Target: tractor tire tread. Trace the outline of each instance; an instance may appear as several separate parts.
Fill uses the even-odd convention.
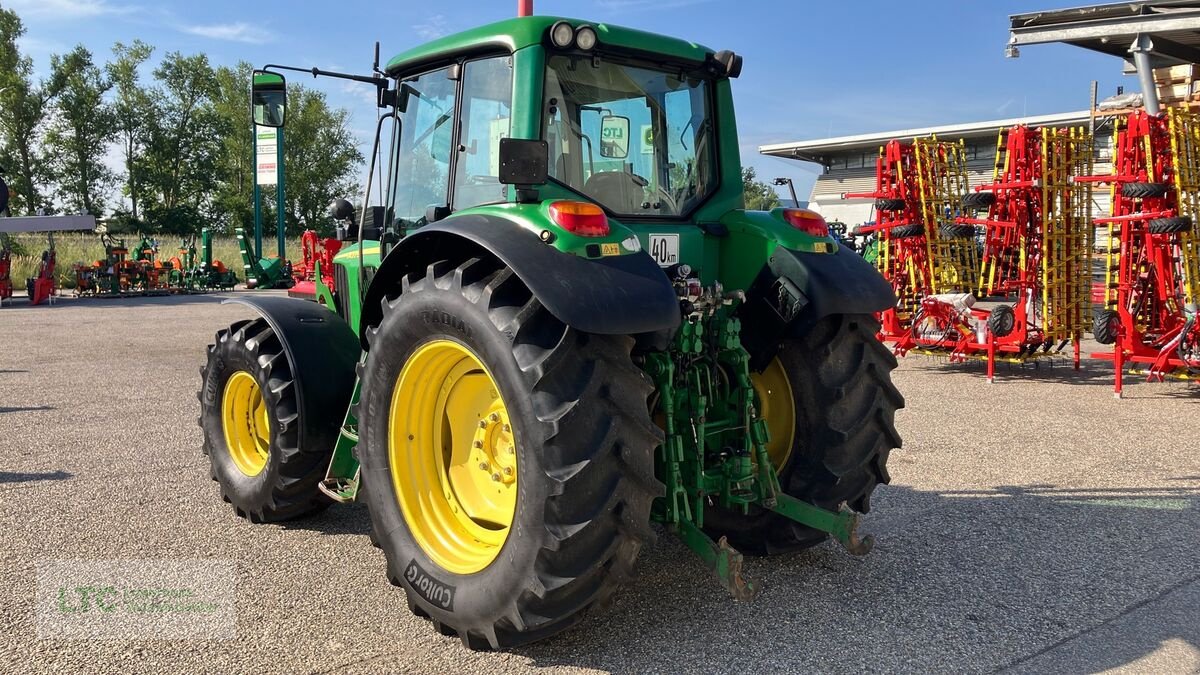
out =
[[[380,339],[406,295],[436,291],[457,293],[481,310],[501,336],[507,336],[543,435],[542,453],[549,496],[544,505],[544,531],[529,533],[524,540],[537,548],[535,564],[503,610],[488,618],[467,619],[430,606],[411,589],[403,587],[414,614],[428,616],[439,633],[455,632],[470,649],[505,649],[541,639],[578,623],[591,608],[603,602],[633,575],[635,561],[642,547],[654,539],[649,525],[651,502],[663,490],[654,475],[654,449],[664,438],[650,417],[647,402],[653,388],[650,379],[633,365],[630,354],[635,342],[632,337],[585,334],[570,328],[551,315],[512,270],[490,258],[474,258],[461,262],[440,261],[428,266],[424,274],[410,276],[385,303],[375,339]],[[375,530],[388,562],[388,577],[397,579],[404,563],[389,531],[381,527]],[[370,433],[370,421],[360,419],[360,430]],[[364,380],[364,401],[371,380]]]

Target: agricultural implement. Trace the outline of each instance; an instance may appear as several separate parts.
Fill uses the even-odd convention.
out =
[[[522,16],[415,47],[365,76],[279,66],[255,73],[251,105],[257,125],[282,125],[286,119],[285,70],[344,78],[374,86],[381,109],[374,146],[393,148],[381,205],[365,204],[348,244],[334,257],[335,309],[288,297],[240,296],[258,314],[218,332],[202,372],[200,423],[212,476],[237,515],[255,522],[282,521],[315,513],[333,503],[366,500],[374,539],[387,558],[387,578],[404,590],[411,611],[472,648],[508,648],[551,636],[575,624],[629,580],[655,520],[680,537],[737,599],[752,599],[762,587],[742,574],[742,551],[765,554],[811,547],[831,537],[857,555],[872,545],[857,529],[877,484],[888,482],[887,458],[900,443],[893,416],[904,400],[889,379],[896,359],[877,339],[876,313],[896,306],[890,287],[867,262],[832,238],[821,216],[803,209],[745,210],[731,88],[742,58],[664,36],[577,20]]]
[[[0,236],[0,305],[4,300],[12,298],[13,292],[13,287],[11,279],[11,256],[12,252],[7,236]]]
[[[290,262],[280,257],[260,257],[259,252],[254,249],[254,245],[243,229],[238,229],[236,234],[242,259],[247,289],[265,289],[290,288],[295,282]]]
[[[238,276],[221,261],[213,258],[212,247],[212,231],[208,228],[202,228],[200,235],[200,249],[197,249],[196,235],[192,234],[181,241],[177,255],[168,260],[170,268],[169,286],[174,292],[201,293],[212,291],[232,291],[238,282]]]
[[[301,238],[301,261],[293,267],[294,284],[288,291],[288,296],[318,301],[332,308],[332,297],[336,290],[333,260],[342,247],[342,241],[336,238],[328,237],[322,238],[313,230],[305,230]]]
[[[915,138],[909,143],[894,139],[882,147],[876,163],[876,190],[868,193],[847,193],[843,198],[873,198],[876,215],[875,224],[855,227],[855,235],[867,237],[873,250],[864,251],[891,284],[899,302],[881,313],[880,339],[895,344],[899,354],[915,347],[913,335],[920,332],[919,321],[925,314],[928,298],[958,297],[973,290],[978,263],[974,226],[957,223],[954,218],[961,210],[961,197],[967,187],[963,144],[947,142],[932,138]]]
[[[66,216],[40,216],[0,217],[0,233],[5,235],[17,232],[46,232],[48,241],[47,246],[38,260],[34,275],[25,279],[25,288],[31,305],[37,305],[52,301],[58,290],[56,272],[57,262],[53,234],[57,231],[74,231],[95,228],[95,217],[82,215]],[[0,247],[0,300],[11,298],[13,286],[11,280],[11,251],[5,242]],[[5,197],[0,203],[6,204],[7,192],[5,187]]]
[[[1200,165],[1200,115],[1189,110],[1172,108],[1157,116],[1139,110],[1116,120],[1112,175],[1084,177],[1080,181],[1112,185],[1112,215],[1094,220],[1109,227],[1104,307],[1096,313],[1093,334],[1099,343],[1114,346],[1111,352],[1096,352],[1091,356],[1115,362],[1115,395],[1121,397],[1124,371],[1128,364],[1140,364],[1150,381],[1160,381],[1167,377],[1200,380],[1200,328],[1197,324],[1197,299],[1200,294]]]

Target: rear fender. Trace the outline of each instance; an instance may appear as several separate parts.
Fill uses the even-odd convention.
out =
[[[299,437],[300,448],[305,451],[332,450],[332,448],[308,448],[306,438],[328,437],[331,425],[335,437],[350,400],[355,380],[355,367],[360,355],[358,339],[345,321],[334,313],[311,301],[274,296],[228,298],[221,304],[240,304],[252,308],[266,321],[280,341],[297,389],[296,395],[301,426]]]
[[[535,234],[508,219],[488,214],[464,214],[426,225],[403,239],[385,258],[366,292],[359,334],[365,336],[365,328],[377,324],[382,316],[382,303],[392,289],[398,289],[405,275],[422,272],[430,263],[443,259],[464,260],[473,256],[492,255],[513,270],[552,315],[569,326],[586,333],[637,336],[641,345],[663,350],[681,321],[678,300],[665,274],[645,252],[590,259],[558,251],[537,238]]]
[[[743,332],[743,338],[752,357],[752,367],[760,371],[774,356],[782,339],[802,335],[812,328],[820,319],[833,314],[871,315],[896,306],[896,297],[889,284],[872,265],[847,247],[841,246],[832,254],[800,252],[780,246],[773,251],[750,288],[747,301],[739,313],[745,325],[753,326],[754,330]]]

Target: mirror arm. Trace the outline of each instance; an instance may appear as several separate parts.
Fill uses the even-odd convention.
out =
[[[349,74],[332,71],[323,70],[315,67],[311,68],[302,68],[276,64],[267,64],[262,70],[267,71],[272,68],[282,70],[307,73],[311,74],[314,78],[320,76],[336,78],[371,84],[382,90],[387,90],[390,81],[385,77],[377,75],[372,76]]]

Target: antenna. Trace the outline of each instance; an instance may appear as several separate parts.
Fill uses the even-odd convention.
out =
[[[374,47],[373,72],[382,74],[379,68],[380,58],[380,42],[376,41]]]

